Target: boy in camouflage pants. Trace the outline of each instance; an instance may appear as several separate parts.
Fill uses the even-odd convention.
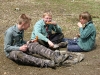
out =
[[[39,44],[37,43],[39,42],[30,41],[33,43],[26,42],[23,40],[24,34],[24,30],[27,30],[30,26],[31,20],[32,19],[24,14],[23,14],[19,17],[18,22],[19,23],[7,29],[5,33],[4,44],[4,50],[6,54],[6,55],[8,58],[17,62],[21,62],[21,63],[33,65],[37,66],[46,67],[55,67],[57,63],[58,64],[59,64],[63,62],[67,57],[66,53],[65,55],[62,55],[58,52],[53,51]],[[45,57],[48,59],[44,59],[38,58],[33,56],[32,54],[37,54]]]

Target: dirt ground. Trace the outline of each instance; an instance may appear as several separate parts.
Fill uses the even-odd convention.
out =
[[[100,25],[99,27],[100,21],[100,1],[98,0],[61,0],[0,0],[0,37],[0,42],[1,40],[0,47],[0,75],[100,75],[100,39]],[[65,37],[69,38],[73,38],[76,34],[77,32],[78,34],[78,29],[77,25],[76,25],[78,21],[77,20],[78,15],[83,11],[87,11],[91,12],[92,16],[93,16],[93,20],[97,29],[97,35],[96,40],[97,48],[94,50],[90,52],[83,52],[84,55],[85,53],[85,58],[82,62],[72,65],[68,65],[55,68],[57,69],[47,68],[43,68],[31,66],[23,65],[19,65],[10,60],[6,58],[3,47],[4,33],[6,29],[16,23],[17,21],[18,16],[23,13],[27,14],[32,17],[32,24],[28,30],[26,31],[25,32],[25,40],[29,40],[30,38],[31,33],[33,26],[37,20],[41,19],[42,15],[42,13],[46,10],[51,10],[53,14],[53,19],[58,22],[59,25],[61,25],[63,33],[64,33]],[[63,49],[67,50],[66,48]]]

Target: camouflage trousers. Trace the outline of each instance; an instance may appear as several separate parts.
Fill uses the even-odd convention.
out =
[[[59,53],[58,53],[47,48],[39,44],[37,43],[39,42],[33,42],[35,43],[30,43],[26,46],[28,46],[28,48],[27,52],[23,52],[18,50],[11,51],[9,54],[8,58],[13,60],[17,62],[21,62],[21,63],[33,65],[40,66],[44,66],[45,63],[49,64],[45,61],[49,60],[53,60],[56,59],[57,56],[60,56]],[[44,59],[33,56],[33,54],[37,54],[47,58],[48,59]]]

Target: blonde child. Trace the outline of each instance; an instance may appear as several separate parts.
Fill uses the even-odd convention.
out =
[[[47,47],[49,47],[54,48],[56,43],[56,46],[58,44],[57,48],[59,45],[61,48],[62,44],[64,47],[66,44],[67,43],[57,44],[61,42],[64,36],[62,32],[61,27],[54,21],[52,21],[52,16],[51,12],[46,12],[43,14],[43,18],[37,22],[36,23],[34,26],[31,36],[31,40],[33,40],[37,35],[39,40],[38,41],[38,42],[43,45]],[[52,33],[53,30],[55,33]]]

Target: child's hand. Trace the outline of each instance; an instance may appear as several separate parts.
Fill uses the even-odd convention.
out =
[[[81,22],[79,22],[76,24],[80,27],[82,27],[82,26]]]
[[[27,51],[27,47],[28,49],[27,44],[25,44],[23,45],[19,48],[21,51]]]
[[[49,39],[48,43],[50,47],[54,47],[54,45]]]

